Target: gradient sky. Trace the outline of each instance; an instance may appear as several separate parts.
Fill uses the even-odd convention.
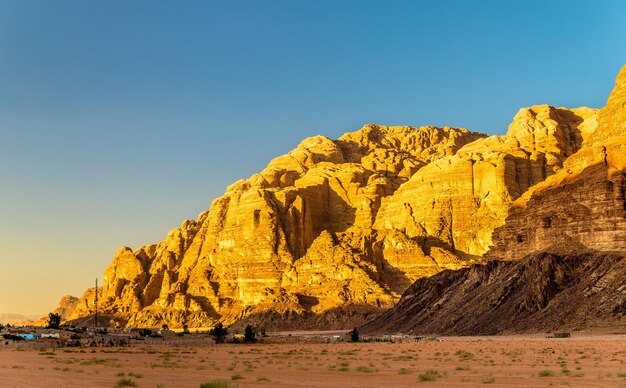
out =
[[[405,125],[452,125],[492,134],[503,134],[519,107],[544,103],[559,106],[603,106],[626,56],[626,1],[197,1],[0,1],[0,312],[29,314],[50,312],[63,294],[81,295],[104,271],[116,250],[123,245],[134,247],[160,240],[184,219],[197,217],[230,183],[262,169],[269,160],[292,149],[305,137],[320,134],[335,138],[366,123]]]

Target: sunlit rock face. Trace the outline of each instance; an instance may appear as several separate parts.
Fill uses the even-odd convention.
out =
[[[530,137],[524,126],[512,124],[508,136],[515,134],[521,147],[535,155],[542,151],[544,160],[559,160],[555,163],[541,163],[538,171],[530,158],[520,164],[528,166],[522,174],[518,168],[513,181],[504,176],[505,187],[526,187],[525,192],[513,202],[503,224],[496,228],[491,237],[494,246],[484,255],[488,262],[455,271],[445,271],[431,277],[419,279],[409,287],[394,307],[361,328],[365,333],[438,333],[452,335],[468,335],[586,329],[623,330],[626,311],[626,94],[626,67],[623,67],[605,107],[595,113],[587,108],[570,111],[584,121],[574,127],[570,124],[537,144],[537,131]],[[388,200],[395,200],[411,181],[428,169],[430,165],[419,171]],[[466,146],[456,154],[460,158],[463,152],[490,138]],[[537,175],[541,182],[532,181]],[[522,111],[517,117],[528,115]],[[455,236],[453,227],[450,235]]]
[[[442,158],[431,163],[418,171],[391,196],[384,198],[374,226],[381,236],[389,232],[395,241],[399,232],[405,238],[419,242],[415,255],[420,256],[420,249],[439,263],[441,267],[454,269],[466,264],[457,260],[450,260],[450,253],[459,258],[480,258],[492,244],[491,235],[495,227],[502,225],[512,202],[532,186],[544,180],[561,169],[565,159],[580,149],[583,139],[578,128],[595,116],[595,111],[590,109],[579,109],[571,110],[543,105],[520,110],[509,127],[507,134],[478,140],[463,147],[454,155]],[[404,268],[403,263],[393,261],[394,253],[390,252],[391,264]],[[413,260],[403,260],[409,267],[414,264]],[[415,272],[412,279],[424,274]],[[414,272],[412,268],[407,268],[406,272]]]
[[[394,284],[400,271],[384,262],[373,226],[382,198],[391,195],[417,171],[432,161],[455,154],[461,147],[485,136],[464,129],[427,127],[420,128],[367,125],[357,132],[349,133],[336,140],[318,136],[306,139],[293,151],[275,159],[261,172],[231,185],[223,196],[214,201],[209,211],[171,231],[163,242],[137,249],[121,248],[106,271],[101,294],[101,308],[104,312],[126,316],[132,326],[157,326],[165,322],[172,326],[209,326],[220,320],[228,324],[249,315],[278,310],[286,314],[318,314],[344,305],[365,306],[377,309],[391,306],[403,289]],[[71,319],[90,313],[89,309],[80,307],[65,317]],[[434,273],[439,266],[431,260],[426,263]],[[90,292],[81,306],[89,306]]]
[[[136,249],[120,248],[106,272],[99,303],[104,314],[124,319],[129,326],[159,326],[165,322],[171,327],[210,327],[218,321],[230,324],[252,316],[261,323],[265,314],[288,317],[295,327],[299,319],[322,323],[325,328],[350,328],[359,323],[358,315],[389,308],[415,279],[479,262],[494,243],[492,232],[503,225],[513,203],[522,204],[530,190],[558,177],[574,157],[581,154],[605,120],[592,108],[567,109],[541,105],[519,110],[505,136],[487,136],[460,128],[367,126],[334,140],[321,136],[305,139],[296,149],[271,161],[263,171],[231,185],[196,221],[187,221],[169,233],[164,241]],[[65,316],[66,320],[86,315],[94,294],[92,289]],[[342,321],[341,309],[352,311],[349,320]],[[311,319],[331,315],[329,321]]]

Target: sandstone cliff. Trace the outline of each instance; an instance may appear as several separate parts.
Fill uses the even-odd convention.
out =
[[[383,269],[381,261],[372,252],[374,236],[372,226],[382,198],[391,194],[420,168],[436,159],[453,154],[464,145],[485,136],[464,129],[425,127],[420,128],[367,125],[359,131],[347,134],[335,141],[319,136],[304,140],[295,150],[274,160],[260,173],[231,185],[223,196],[214,201],[209,211],[171,231],[163,242],[132,250],[126,247],[121,248],[106,271],[100,299],[102,312],[126,317],[129,325],[155,326],[165,322],[171,325],[210,326],[218,320],[230,323],[249,315],[269,311],[285,314],[308,315],[347,305],[368,306],[370,311],[391,306],[399,295],[382,278],[384,274],[394,274],[394,268]],[[94,300],[92,289],[65,319],[74,319],[89,314],[89,300]]]
[[[584,140],[581,149],[566,160],[563,168],[559,172],[533,187],[514,203],[504,225],[494,231],[494,246],[487,256],[511,259],[518,259],[529,253],[549,250],[559,252],[581,249],[593,249],[601,251],[626,251],[626,175],[626,70],[625,65],[617,79],[616,85],[604,107],[597,113],[597,129],[583,131]]]
[[[437,160],[420,170],[392,196],[384,199],[374,227],[381,230],[402,231],[405,236],[423,241],[431,256],[437,260],[442,249],[449,258],[448,251],[460,257],[481,257],[492,244],[491,235],[495,227],[502,225],[512,202],[533,186],[558,172],[567,158],[579,150],[583,140],[580,128],[593,120],[596,111],[586,108],[568,110],[544,105],[523,109],[518,112],[505,136],[494,136],[476,141],[463,147],[455,155]]]
[[[485,256],[496,259],[485,264],[455,271],[446,271],[429,278],[418,280],[407,290],[395,307],[362,328],[366,332],[397,332],[469,335],[570,329],[609,328],[612,332],[626,330],[626,192],[626,65],[620,73],[605,107],[595,115],[589,111],[588,118],[580,126],[562,168],[531,187],[513,203],[504,224],[496,228],[492,235],[493,247]]]
[[[519,110],[505,135],[488,137],[459,128],[423,127],[419,128],[370,125],[334,140],[319,136],[304,140],[296,149],[271,161],[261,172],[231,185],[196,221],[185,221],[161,242],[136,249],[121,247],[105,272],[104,286],[100,289],[101,311],[128,326],[159,326],[166,322],[172,327],[208,327],[219,321],[229,324],[245,319],[275,326],[282,322],[293,322],[294,326],[348,328],[393,305],[414,280],[448,269],[459,269],[482,261],[489,248],[508,252],[509,237],[501,237],[515,211],[532,202],[534,194],[565,181],[587,150],[606,149],[609,155],[618,155],[620,146],[601,139],[620,133],[619,91],[600,112],[589,108],[566,109],[542,105]],[[72,319],[88,316],[95,290],[90,290],[63,318]],[[537,224],[531,218],[520,222],[530,229]]]

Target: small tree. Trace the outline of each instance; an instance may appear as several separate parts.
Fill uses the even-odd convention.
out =
[[[249,343],[256,342],[256,336],[251,325],[247,325],[244,332],[244,342]]]
[[[169,330],[169,328],[168,324],[164,323],[162,326],[162,330],[165,331]]]
[[[216,343],[224,343],[226,335],[228,334],[226,328],[224,328],[222,323],[221,322],[216,324],[216,326],[212,329],[210,334],[215,338]]]
[[[190,333],[188,327],[188,325],[187,324],[183,324],[183,334],[188,334]]]
[[[4,330],[4,324],[3,326],[0,322],[0,331]]]
[[[50,312],[48,315],[48,319],[47,328],[52,329],[59,329],[61,322],[61,317],[59,314]]]
[[[359,340],[359,332],[357,328],[358,327],[354,327],[354,328],[351,332],[351,342],[358,342]]]

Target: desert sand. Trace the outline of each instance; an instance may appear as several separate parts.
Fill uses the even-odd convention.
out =
[[[317,387],[340,386],[344,387],[423,386],[473,386],[486,384],[494,386],[539,386],[558,385],[584,387],[611,386],[626,387],[626,335],[576,335],[566,340],[527,335],[522,336],[466,337],[445,337],[440,341],[355,343],[339,342],[329,343],[229,344],[194,346],[139,346],[116,348],[0,349],[0,387],[112,387],[122,379],[131,380],[139,387],[199,387],[201,383],[217,379],[227,380],[232,386],[285,387],[312,386]]]

